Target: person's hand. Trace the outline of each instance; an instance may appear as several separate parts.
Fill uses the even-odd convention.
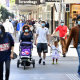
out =
[[[48,46],[50,46],[50,43],[48,41]]]
[[[54,34],[50,35],[53,36],[54,36]]]
[[[10,56],[11,59],[13,59],[13,51]]]

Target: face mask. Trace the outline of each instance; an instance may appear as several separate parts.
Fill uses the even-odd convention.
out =
[[[65,23],[61,23],[61,26],[65,25],[63,24]]]
[[[80,21],[78,21],[78,25],[80,25]]]
[[[28,32],[30,30],[26,29],[25,32]]]
[[[45,27],[45,25],[46,24],[42,23],[42,27]]]
[[[2,30],[0,28],[0,34],[2,34]]]

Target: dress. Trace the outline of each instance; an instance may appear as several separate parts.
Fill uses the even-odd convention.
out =
[[[60,57],[59,52],[60,51],[58,46],[57,48],[53,45],[51,46],[52,52],[52,59],[58,59]]]

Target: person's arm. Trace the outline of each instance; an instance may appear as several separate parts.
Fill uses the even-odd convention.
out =
[[[50,35],[48,34],[47,36],[48,46],[50,46]]]
[[[48,46],[50,46],[50,37],[49,30],[47,30],[47,36]]]
[[[19,42],[21,42],[22,41],[22,37],[24,33],[25,32],[22,32],[19,37]]]
[[[55,29],[51,36],[55,36],[53,35],[57,32],[56,31]]]
[[[14,46],[14,40],[10,33],[8,33],[9,43],[10,41],[11,53],[10,57],[12,60],[13,56]]]
[[[56,30],[55,29],[51,36],[55,36],[54,35],[59,29],[59,27],[57,27]]]
[[[69,29],[67,27],[65,36],[66,38],[69,33]]]
[[[35,45],[37,45],[37,40],[39,33],[39,29],[36,30],[35,41]]]
[[[73,29],[72,27],[70,34],[70,35],[67,42],[65,49],[67,50],[65,50],[67,53],[68,49],[68,48],[70,44],[73,37],[74,31],[73,33]]]
[[[38,34],[36,34],[35,39],[35,45],[37,45],[37,42]]]
[[[11,53],[10,58],[13,59],[13,58],[14,46],[12,46],[11,49]]]

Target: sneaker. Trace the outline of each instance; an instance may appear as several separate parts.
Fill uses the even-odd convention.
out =
[[[54,64],[54,63],[55,62],[51,63]]]
[[[64,55],[63,53],[63,57],[66,57],[65,53]]]
[[[58,64],[58,62],[55,63]]]
[[[45,65],[45,62],[43,62],[43,65]]]
[[[39,64],[41,64],[42,59],[43,58],[39,59]]]

